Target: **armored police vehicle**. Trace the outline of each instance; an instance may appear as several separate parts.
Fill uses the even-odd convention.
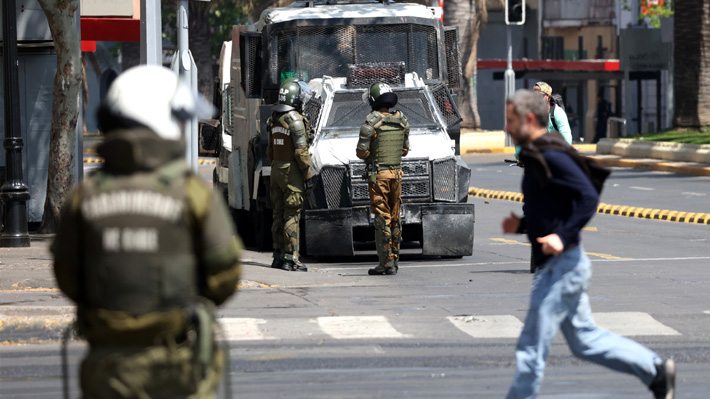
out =
[[[347,1],[300,1],[286,7],[265,10],[255,25],[233,27],[232,41],[223,45],[220,73],[222,98],[221,139],[218,164],[214,173],[215,189],[223,191],[236,215],[242,234],[263,249],[270,249],[271,207],[269,196],[270,165],[264,153],[268,140],[265,124],[277,99],[280,82],[294,76],[305,81],[315,94],[303,107],[314,137],[310,148],[313,178],[309,180],[301,226],[301,253],[318,256],[352,256],[360,251],[374,248],[373,216],[369,208],[367,179],[363,177],[366,165],[355,156],[359,130],[371,108],[362,97],[372,83],[383,82],[390,85],[399,98],[396,108],[406,115],[411,126],[409,154],[403,159],[402,214],[404,248],[421,248],[421,254],[457,257],[473,254],[474,204],[467,204],[470,170],[457,154],[460,117],[454,98],[461,83],[457,30],[443,26],[435,9],[416,4],[392,3],[386,0],[351,0]]]

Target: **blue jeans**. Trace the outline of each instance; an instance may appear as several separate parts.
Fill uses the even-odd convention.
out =
[[[516,347],[517,369],[513,383],[506,398],[511,399],[533,399],[537,397],[544,373],[546,359],[553,339],[560,328],[573,354],[578,357],[607,367],[614,370],[635,375],[648,387],[656,375],[655,365],[661,363],[659,356],[650,350],[634,341],[598,327],[594,323],[587,293],[591,276],[591,264],[582,247],[578,246],[550,259],[535,275],[533,283],[530,306],[521,335]]]

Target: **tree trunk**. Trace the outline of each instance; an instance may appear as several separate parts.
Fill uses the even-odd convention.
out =
[[[710,126],[710,2],[706,0],[675,0],[674,47],[674,81],[675,113],[674,124],[678,127],[695,127]]]
[[[211,51],[210,40],[211,34],[209,20],[211,2],[197,2],[193,1],[189,3],[189,36],[188,34],[189,47],[195,61],[198,73],[198,90],[203,96],[211,101],[213,97],[214,77],[215,76]]]
[[[80,104],[80,92],[82,81],[80,38],[74,26],[79,6],[79,0],[38,0],[47,18],[52,36],[57,57],[57,68],[54,82],[52,116],[49,151],[48,180],[44,214],[39,229],[41,233],[55,232],[61,208],[72,187],[74,180],[73,172],[77,122]]]
[[[457,26],[459,30],[462,62],[463,66],[464,84],[459,96],[459,110],[463,118],[462,127],[479,129],[481,125],[480,117],[477,106],[477,91],[476,87],[477,67],[477,48],[481,30],[486,26],[488,15],[485,0],[445,0],[444,5],[444,20],[446,26]]]

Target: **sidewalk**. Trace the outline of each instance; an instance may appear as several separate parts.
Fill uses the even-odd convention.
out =
[[[647,158],[634,158],[616,155],[604,155],[596,154],[598,147],[594,144],[576,144],[572,147],[600,161],[606,167],[620,167],[644,170],[666,172],[698,176],[710,176],[710,164],[691,162],[681,162]],[[505,147],[505,133],[501,131],[492,131],[478,132],[468,129],[462,129],[460,150],[461,154],[484,153],[500,153],[513,154],[515,151],[514,147]]]

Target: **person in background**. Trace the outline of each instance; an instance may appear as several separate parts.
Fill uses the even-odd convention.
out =
[[[591,165],[557,134],[547,134],[548,107],[537,93],[527,90],[520,90],[507,99],[506,114],[507,130],[514,142],[523,148],[520,155],[525,168],[522,183],[525,216],[521,218],[512,213],[501,222],[504,234],[527,234],[538,266],[532,286],[529,309],[516,348],[517,370],[506,399],[536,399],[542,382],[547,357],[554,337],[560,329],[573,354],[578,357],[621,372],[635,375],[653,392],[655,399],[674,399],[675,367],[673,359],[661,359],[657,354],[636,342],[596,326],[593,318],[588,293],[592,273],[591,264],[581,244],[580,231],[596,212],[603,179],[600,183],[597,176],[587,171]]]
[[[593,143],[597,143],[600,139],[606,137],[607,121],[611,114],[611,105],[604,97],[603,93],[601,91],[597,96],[596,121],[595,137]]]

